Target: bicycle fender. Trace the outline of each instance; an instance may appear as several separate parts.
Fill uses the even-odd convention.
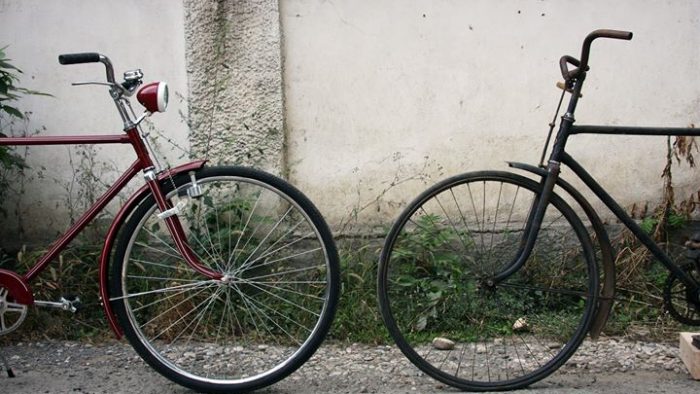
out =
[[[109,286],[108,282],[109,278],[109,269],[111,254],[114,245],[119,231],[125,222],[136,208],[150,193],[148,186],[144,185],[132,195],[115,216],[107,232],[100,257],[99,270],[100,297],[105,315],[109,324],[117,339],[121,339],[123,332],[117,321],[110,302]],[[158,177],[159,180],[182,173],[202,168],[207,160],[199,160],[184,164],[163,172]]]
[[[592,339],[597,339],[606,323],[610,314],[613,304],[615,293],[615,282],[616,278],[613,249],[602,221],[591,205],[575,187],[559,177],[556,184],[572,197],[583,210],[592,225],[595,234],[595,238],[600,246],[603,271],[603,286],[600,293],[599,304],[593,321],[589,330]],[[542,176],[547,176],[546,170],[540,167],[518,162],[507,162],[510,167],[530,172]]]

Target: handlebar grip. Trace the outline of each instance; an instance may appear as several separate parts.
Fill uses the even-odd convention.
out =
[[[607,38],[627,40],[631,40],[633,36],[632,32],[616,30],[606,29],[601,29],[593,31],[589,35],[590,39],[592,40],[596,38]]]
[[[88,63],[100,62],[100,54],[93,52],[84,53],[64,54],[58,56],[58,60],[60,64],[65,65],[75,64]]]

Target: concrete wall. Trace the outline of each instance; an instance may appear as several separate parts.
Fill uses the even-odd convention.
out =
[[[384,224],[396,215],[399,208],[434,180],[465,171],[506,168],[505,160],[537,162],[560,92],[554,85],[561,78],[557,61],[564,53],[579,57],[581,42],[588,32],[601,27],[634,31],[633,41],[595,41],[590,63],[591,69],[577,116],[579,123],[685,126],[698,123],[700,88],[697,78],[700,43],[700,2],[639,0],[607,1],[492,1],[364,0],[350,1],[282,0],[281,17],[284,35],[285,104],[291,181],[307,192],[333,224],[351,218],[359,211],[360,223]],[[657,202],[661,196],[661,172],[665,164],[666,144],[665,137],[574,137],[570,151],[624,204]],[[676,195],[683,198],[698,188],[696,171],[674,171],[674,180],[681,186]]]
[[[95,51],[105,54],[113,61],[118,79],[127,69],[142,68],[146,81],[163,80],[168,82],[171,92],[169,112],[152,116],[153,127],[164,134],[159,140],[170,163],[186,160],[189,149],[187,124],[182,120],[187,113],[186,99],[187,95],[187,75],[185,65],[185,41],[182,3],[169,0],[142,1],[72,0],[50,1],[34,0],[0,0],[0,46],[10,45],[6,50],[15,65],[24,71],[20,84],[24,87],[52,94],[52,98],[33,96],[24,97],[18,105],[21,109],[32,112],[29,125],[15,125],[16,131],[39,132],[44,135],[101,133],[116,134],[121,133],[122,123],[106,88],[98,86],[72,87],[70,82],[106,80],[102,64],[60,66],[56,57],[63,53]],[[4,244],[51,239],[70,222],[71,210],[80,209],[87,198],[102,188],[101,183],[109,183],[136,158],[126,147],[113,147],[84,152],[78,146],[30,147],[28,161],[32,175],[26,179],[25,190],[18,205],[13,201],[5,201],[5,207],[11,211],[9,216],[2,218],[1,230]],[[80,188],[93,175],[98,176],[91,189]],[[27,233],[18,233],[18,219]],[[172,148],[166,137],[184,150]],[[18,179],[14,187],[20,188],[22,179]],[[140,112],[142,107],[136,102],[135,109]]]
[[[55,63],[58,53],[96,50],[109,54],[119,71],[142,66],[148,78],[168,80],[174,93],[170,111],[152,120],[179,148],[173,148],[163,135],[158,140],[172,163],[186,160],[188,155],[205,155],[215,162],[249,163],[287,177],[316,203],[336,231],[347,230],[346,223],[383,227],[392,220],[405,203],[434,181],[461,172],[486,168],[505,169],[506,159],[536,163],[560,92],[553,85],[560,79],[557,62],[561,54],[579,55],[581,39],[594,28],[630,29],[636,36],[631,42],[597,41],[594,45],[590,73],[577,116],[579,123],[685,126],[697,122],[700,84],[693,76],[698,69],[700,3],[693,1],[606,1],[366,0],[342,1],[303,0],[179,1],[161,0],[147,2],[0,0],[0,32],[16,65],[24,70],[24,86],[53,94],[55,98],[24,98],[21,107],[34,113],[26,130],[49,134],[120,131],[119,120],[103,88],[68,86],[74,80],[101,80],[104,71],[95,65],[64,67]],[[571,151],[625,205],[659,201],[666,146],[664,138],[617,137],[601,138],[575,137]],[[80,199],[80,155],[63,147],[30,149],[30,165],[42,175],[28,182],[18,212],[32,232],[24,238],[32,239],[64,228],[71,203]],[[128,154],[110,149],[91,152],[98,164],[90,169],[108,181],[129,164]],[[681,198],[696,190],[695,171],[673,170]],[[5,230],[17,228],[12,217],[3,220]]]
[[[280,24],[277,0],[215,1],[185,0],[187,54],[189,78],[189,108],[193,154],[200,157],[206,157],[217,163],[242,163],[256,166],[278,174],[284,172],[285,166],[283,145],[284,139]]]

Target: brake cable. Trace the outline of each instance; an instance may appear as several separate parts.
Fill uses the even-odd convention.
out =
[[[556,126],[556,120],[560,110],[564,97],[565,93],[568,91],[564,88],[560,97],[554,116],[552,120],[549,124],[549,131],[543,149],[539,165],[540,167],[544,167],[544,162],[548,146],[550,142],[554,127]]]

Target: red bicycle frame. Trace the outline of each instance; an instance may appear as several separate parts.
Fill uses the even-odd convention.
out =
[[[194,161],[157,174],[148,148],[138,126],[143,117],[133,122],[128,114],[128,102],[121,96],[133,93],[140,80],[132,88],[124,84],[119,85],[114,82],[111,64],[107,58],[96,53],[94,58],[80,59],[72,63],[87,62],[103,62],[107,68],[107,78],[110,88],[110,92],[124,121],[125,134],[115,135],[62,136],[38,137],[0,137],[0,146],[70,145],[79,144],[130,144],[136,154],[136,159],[103,195],[59,238],[51,245],[49,249],[27,273],[21,276],[11,271],[0,269],[0,286],[6,287],[17,302],[28,305],[34,305],[34,298],[28,283],[47,267],[56,257],[139,172],[143,170],[146,184],[130,197],[126,204],[120,208],[108,229],[100,256],[99,271],[100,296],[105,313],[110,326],[118,338],[122,337],[122,332],[116,320],[110,304],[108,280],[110,254],[120,228],[133,211],[149,194],[153,196],[161,213],[173,210],[173,206],[165,197],[160,186],[161,181],[177,174],[192,171],[203,167],[205,160]],[[189,246],[184,231],[175,211],[163,219],[178,250],[188,264],[197,272],[211,279],[220,279],[223,275],[209,269],[202,265]],[[62,64],[73,64],[69,62],[65,63],[59,58]]]

